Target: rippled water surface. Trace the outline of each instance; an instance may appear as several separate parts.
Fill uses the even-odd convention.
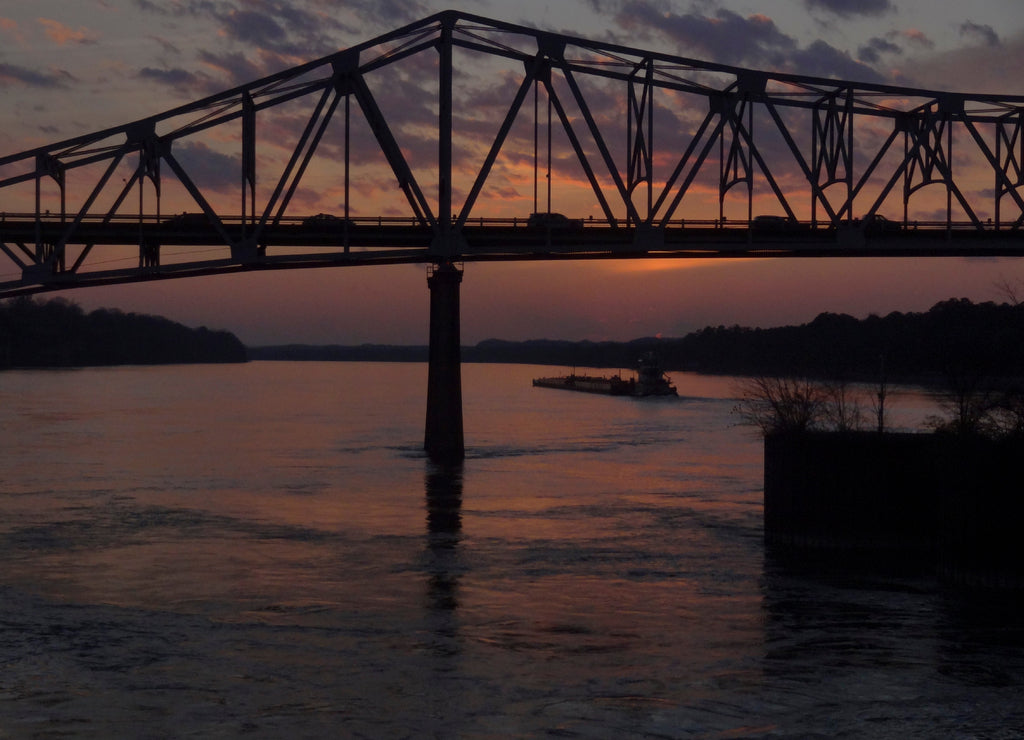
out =
[[[780,566],[763,552],[761,442],[733,418],[732,380],[679,374],[680,400],[624,399],[531,388],[530,378],[552,370],[523,366],[464,366],[467,461],[460,471],[437,470],[421,454],[426,366],[415,364],[251,363],[243,366],[169,367],[0,373],[0,737],[590,737],[1017,737],[1024,724],[1024,629],[1016,611],[951,595],[928,578],[876,576]],[[902,415],[925,414],[923,399],[905,396]]]

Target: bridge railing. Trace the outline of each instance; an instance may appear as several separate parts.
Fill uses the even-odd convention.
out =
[[[311,216],[282,216],[276,225],[290,229],[300,228],[326,232],[342,228],[339,224],[346,219],[352,227],[372,228],[402,227],[407,228],[426,227],[422,220],[413,216],[380,215],[376,216],[351,216],[347,219],[337,218],[337,225],[310,223]],[[133,224],[179,226],[189,223],[193,226],[208,223],[202,213],[168,214],[145,213],[141,214],[84,214],[79,221],[84,224]],[[893,221],[890,228],[894,230],[911,231],[920,230],[989,231],[1007,234],[1024,234],[1024,226],[1013,223],[997,224],[990,219],[986,222],[913,219],[906,222]],[[703,219],[683,218],[671,219],[657,225],[645,225],[645,228],[668,229],[760,229],[756,216],[753,220],[737,219]],[[22,228],[40,223],[51,227],[69,223],[68,217],[53,213],[36,214],[32,212],[0,212],[0,228]],[[529,216],[478,216],[465,219],[464,227],[497,227],[519,229],[559,231],[559,227],[532,226]],[[819,220],[815,221],[796,219],[778,229],[829,229],[858,228],[861,220],[845,221],[834,224]],[[573,219],[580,229],[597,228],[611,228],[630,229],[636,226],[623,219],[587,218]],[[218,220],[226,226],[243,226],[251,223],[251,216],[217,214]]]

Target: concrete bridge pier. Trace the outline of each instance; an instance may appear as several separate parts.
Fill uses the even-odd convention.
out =
[[[463,272],[447,261],[436,264],[427,279],[430,296],[430,315],[427,404],[424,448],[429,458],[436,463],[447,465],[461,463],[465,457],[463,427],[461,383],[460,292]]]

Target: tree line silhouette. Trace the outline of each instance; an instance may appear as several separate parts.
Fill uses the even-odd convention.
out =
[[[20,297],[0,303],[0,368],[96,366],[100,365],[244,362],[248,359],[245,346],[231,332],[210,330],[205,327],[194,329],[158,316],[144,315],[103,308],[87,313],[78,305],[60,298],[39,302],[30,297]]]
[[[961,298],[940,302],[926,312],[896,313],[859,319],[845,314],[823,313],[807,324],[773,328],[707,327],[681,338],[646,338],[625,342],[567,342],[546,340],[519,342],[487,340],[464,350],[463,359],[470,361],[498,361],[592,367],[632,368],[645,352],[656,351],[665,370],[690,371],[721,374],[794,376],[875,382],[884,377],[890,381],[947,382],[951,376],[983,376],[994,379],[1024,377],[1024,305],[988,302],[979,304]]]
[[[926,312],[892,313],[859,319],[845,314],[823,313],[807,324],[772,328],[710,326],[680,338],[642,338],[624,342],[551,340],[506,341],[492,338],[462,349],[462,359],[467,362],[519,363],[598,368],[632,368],[645,353],[655,351],[666,370],[742,375],[768,375],[838,379],[846,381],[925,382],[971,384],[983,379],[1024,378],[1024,303],[977,303],[961,298],[942,301]],[[32,367],[209,362],[242,362],[248,359],[301,360],[426,361],[427,346],[358,345],[245,347],[231,332],[189,328],[162,317],[99,309],[86,314],[78,305],[60,298],[43,301],[23,297],[0,302],[0,367]]]

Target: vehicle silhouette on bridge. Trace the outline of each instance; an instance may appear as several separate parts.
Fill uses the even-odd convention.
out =
[[[790,216],[774,215],[757,215],[751,222],[750,227],[753,232],[791,232],[804,231],[808,229],[809,225],[802,223],[795,218]]]
[[[352,220],[327,213],[321,213],[304,218],[300,225],[307,230],[335,230],[350,229],[356,225]]]
[[[855,226],[861,229],[867,234],[882,234],[899,232],[901,229],[901,224],[891,220],[880,214],[870,214],[855,221]]]
[[[542,228],[554,230],[566,230],[575,231],[582,230],[584,225],[584,219],[572,219],[560,213],[554,212],[542,212],[540,213],[532,213],[527,220],[527,226],[533,228]]]

